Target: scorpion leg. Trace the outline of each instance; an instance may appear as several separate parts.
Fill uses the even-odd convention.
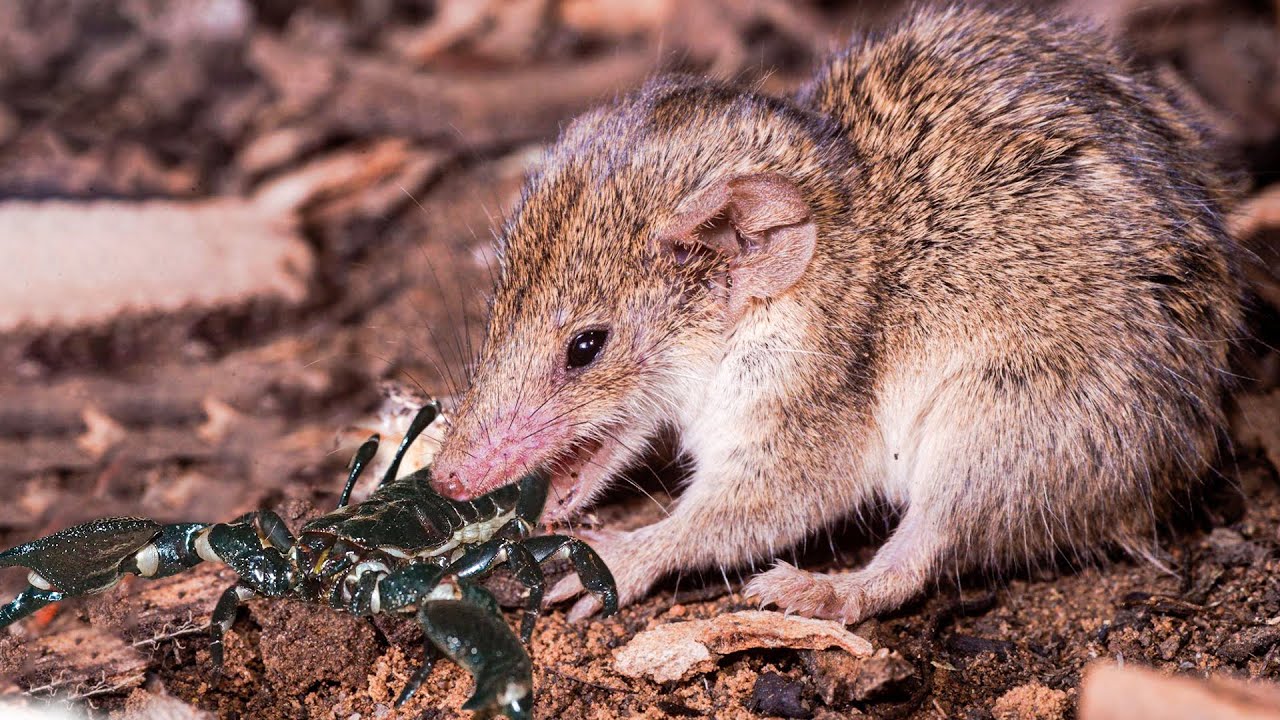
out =
[[[496,603],[485,590],[468,584],[462,584],[462,599],[425,601],[419,608],[418,620],[427,638],[449,658],[470,672],[475,680],[475,690],[462,709],[483,713],[501,713],[514,720],[524,720],[530,717],[533,698],[532,663],[524,646],[496,610]]]
[[[380,486],[385,485],[396,478],[401,462],[409,447],[417,438],[438,416],[440,412],[440,407],[437,401],[432,400],[421,408],[416,414],[397,449],[390,464],[381,479]]]
[[[338,508],[345,507],[349,502],[352,491],[358,479],[376,453],[379,445],[379,437],[375,434],[362,444],[352,459],[351,470],[337,505]]]
[[[224,635],[234,623],[240,604],[254,595],[254,591],[246,585],[238,583],[223,592],[213,612],[210,627],[210,660],[215,677],[221,674],[224,660]]]
[[[505,562],[514,576],[528,591],[524,613],[521,624],[521,639],[526,645],[530,642],[534,626],[541,612],[541,605],[546,583],[538,560],[521,541],[503,538],[496,538],[473,548],[449,566],[449,571],[464,579],[483,575],[496,566]]]
[[[570,560],[584,588],[598,597],[603,606],[603,614],[607,616],[616,613],[618,608],[618,594],[616,584],[610,571],[598,554],[586,543],[576,538],[560,535],[544,535],[523,540],[523,544],[539,563],[557,555]]]

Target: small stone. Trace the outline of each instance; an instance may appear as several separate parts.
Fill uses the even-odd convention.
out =
[[[766,672],[758,677],[753,690],[750,706],[755,712],[763,715],[792,718],[809,718],[813,714],[801,698],[803,687],[800,682],[788,679],[775,672]]]

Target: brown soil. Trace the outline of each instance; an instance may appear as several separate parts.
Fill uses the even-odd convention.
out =
[[[563,120],[662,67],[717,72],[780,91],[793,87],[832,38],[878,23],[893,10],[837,4],[519,0],[511,3],[225,0],[176,3],[13,0],[0,4],[0,198],[253,198],[274,182],[319,174],[297,212],[315,266],[303,301],[241,299],[169,312],[123,304],[102,324],[66,327],[28,323],[0,338],[0,455],[0,548],[105,514],[143,515],[161,520],[224,520],[254,508],[275,507],[294,525],[336,502],[346,456],[334,452],[334,434],[377,406],[379,380],[399,379],[447,399],[464,380],[458,370],[478,339],[491,272],[490,234],[518,190],[523,174]],[[1059,718],[1072,716],[1084,667],[1099,657],[1185,673],[1280,678],[1280,365],[1277,282],[1259,265],[1254,343],[1241,352],[1242,395],[1223,469],[1166,544],[1165,568],[1119,558],[1102,567],[1062,567],[944,585],[915,605],[854,629],[893,654],[860,664],[828,651],[758,650],[729,655],[709,674],[663,686],[622,677],[612,670],[612,651],[654,624],[746,609],[740,577],[682,578],[612,619],[569,624],[559,609],[542,618],[533,643],[539,717],[700,717]],[[367,622],[321,607],[283,601],[252,600],[228,636],[226,675],[214,684],[203,630],[218,594],[234,580],[225,567],[203,566],[173,579],[125,582],[102,597],[66,603],[0,634],[0,699],[63,698],[111,716],[270,718],[456,717],[471,687],[465,672],[442,662],[410,705],[396,712],[390,704],[423,655],[414,623],[389,616]],[[1248,217],[1235,223],[1265,265],[1280,266],[1280,196],[1271,189],[1280,157],[1280,23],[1268,3],[1167,1],[1152,3],[1077,3],[1133,43],[1143,61],[1181,81],[1205,111],[1225,153],[1247,165]],[[677,473],[636,475],[654,497],[621,493],[596,511],[602,524],[639,524],[656,515]],[[810,567],[850,567],[865,559],[882,533],[849,531],[800,558]],[[0,573],[0,596],[9,597],[23,585],[22,572]],[[453,23],[462,7],[489,5],[478,21]]]

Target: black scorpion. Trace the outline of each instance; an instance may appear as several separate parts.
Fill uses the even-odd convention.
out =
[[[96,594],[111,588],[127,574],[156,578],[172,575],[206,561],[226,563],[238,574],[238,582],[222,594],[211,616],[209,656],[216,672],[223,662],[223,634],[232,626],[240,604],[253,596],[296,598],[367,616],[383,612],[414,613],[425,636],[425,658],[396,701],[400,706],[414,694],[442,653],[474,675],[475,690],[463,709],[527,719],[533,701],[532,664],[526,649],[541,607],[545,581],[539,564],[553,557],[569,558],[586,588],[600,596],[607,614],[617,611],[617,593],[610,571],[591,548],[578,539],[561,535],[532,535],[545,502],[549,478],[543,472],[533,472],[516,484],[467,502],[451,501],[431,490],[429,467],[395,478],[408,446],[439,414],[434,400],[419,410],[375,492],[363,503],[348,505],[352,488],[379,447],[376,434],[358,449],[336,510],[306,523],[296,539],[276,512],[265,510],[248,513],[229,523],[160,523],[140,518],[108,518],[88,522],[0,553],[0,565],[29,568],[28,587],[0,610],[0,628],[62,598]],[[474,582],[504,563],[528,591],[519,638],[508,627],[492,594]]]

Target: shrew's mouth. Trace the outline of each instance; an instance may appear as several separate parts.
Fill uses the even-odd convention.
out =
[[[584,475],[593,469],[594,459],[604,442],[598,439],[585,439],[576,442],[549,463],[552,472],[549,499],[555,510],[574,506]]]
[[[547,506],[543,519],[549,523],[568,519],[595,497],[625,461],[628,449],[616,438],[621,428],[612,426],[606,428],[594,438],[575,441],[569,448],[549,463],[552,474]]]

